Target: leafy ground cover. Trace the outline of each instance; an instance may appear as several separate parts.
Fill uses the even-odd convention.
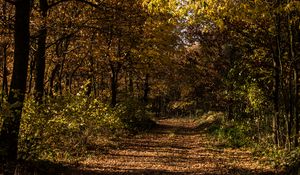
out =
[[[157,121],[158,125],[150,132],[140,134],[131,137],[123,138],[116,142],[115,146],[111,148],[104,153],[95,154],[84,160],[79,162],[76,168],[69,172],[71,174],[176,174],[205,174],[224,175],[228,174],[232,175],[237,174],[249,175],[260,174],[280,174],[281,172],[264,163],[264,158],[254,156],[251,151],[245,148],[223,148],[205,131],[199,131],[198,125],[194,118],[169,118],[167,119],[161,119]]]
[[[47,161],[27,162],[17,168],[17,172],[23,175],[36,174],[51,175],[55,174],[74,175],[87,175],[108,174],[106,175],[130,174],[135,175],[146,174],[152,175],[159,174],[174,175],[178,174],[197,175],[275,175],[284,174],[281,167],[280,169],[270,163],[270,159],[263,154],[255,154],[252,149],[245,146],[239,147],[224,143],[231,143],[231,138],[226,139],[224,134],[221,138],[216,137],[212,130],[222,123],[222,113],[208,113],[199,118],[189,117],[183,117],[156,119],[156,124],[152,129],[142,132],[132,133],[125,136],[108,139],[104,137],[94,141],[92,145],[86,146],[83,153],[78,152],[79,158],[56,164],[51,161]]]

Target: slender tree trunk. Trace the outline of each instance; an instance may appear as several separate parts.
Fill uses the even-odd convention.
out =
[[[7,45],[4,45],[3,48],[3,73],[2,88],[2,102],[4,97],[4,96],[8,95],[8,82],[7,78],[8,74],[7,65]]]
[[[26,93],[30,94],[32,89],[32,84],[34,83],[32,83],[34,76],[35,66],[36,62],[35,64],[35,58],[31,58],[29,61],[29,71],[28,86],[28,92]]]
[[[42,26],[44,27],[39,31],[38,44],[38,46],[36,58],[36,62],[35,81],[35,100],[40,103],[41,103],[44,95],[44,85],[45,67],[45,59],[46,47],[46,43],[47,31],[46,26]]]
[[[287,23],[289,31],[289,59],[291,63],[290,67],[291,71],[290,80],[290,92],[291,96],[290,103],[290,109],[291,117],[290,121],[291,123],[290,128],[290,132],[292,136],[290,139],[293,144],[294,148],[299,146],[298,140],[299,136],[299,126],[298,105],[298,101],[299,97],[298,92],[299,92],[298,87],[298,61],[295,57],[296,50],[295,49],[295,42],[296,40],[295,35],[297,28],[295,27],[300,25],[298,24],[293,24],[295,23],[290,24],[290,20],[296,15],[296,12],[292,11],[293,12],[289,12],[288,17],[288,23]],[[288,0],[287,3],[290,3],[295,0]]]
[[[118,83],[117,85],[118,77],[118,71],[116,70],[115,69],[112,65],[111,67],[112,71],[111,78],[111,106],[114,107],[116,106],[117,102],[117,93]]]
[[[129,66],[128,69],[128,80],[129,78],[128,88],[129,94],[131,98],[134,98],[134,87],[133,72],[133,68],[134,70],[133,65],[133,61],[131,56],[129,56],[128,59]]]
[[[72,88],[73,78],[76,72],[81,66],[84,60],[82,60],[75,68],[71,73],[68,74],[70,75],[66,75],[67,79],[67,81],[66,85],[68,86],[70,94],[72,92]]]
[[[258,143],[260,143],[262,137],[261,136],[261,115],[259,111],[258,113],[260,114],[256,115],[258,118],[257,125],[258,139]],[[256,111],[255,114],[257,113]]]
[[[56,64],[54,68],[51,73],[51,75],[49,79],[50,79],[49,82],[49,95],[52,96],[53,96],[53,91],[55,78],[58,73],[59,73],[60,65],[61,64]]]
[[[289,103],[288,107],[289,107],[287,115],[287,144],[286,142],[288,150],[292,150],[291,149],[292,144],[291,144],[293,140],[292,139],[292,130],[294,118],[293,111],[294,107],[292,106],[294,106],[293,102],[294,104],[293,91],[294,93],[292,84],[293,80],[292,82],[292,77],[289,77]]]
[[[295,63],[294,70],[294,95],[295,93],[294,103],[295,125],[295,130],[294,143],[294,147],[298,147],[299,145],[298,138],[299,140],[299,124],[300,126],[299,121],[300,123],[299,116],[298,108],[299,102],[299,94],[298,96],[299,92],[298,85],[299,84],[298,79],[299,78],[298,75],[297,63]]]
[[[275,113],[273,117],[273,140],[276,145],[280,144],[279,143],[279,117],[280,111],[279,106],[280,88],[280,62],[278,57],[276,56],[275,55],[274,66],[274,86],[274,113]]]
[[[39,103],[41,103],[44,95],[44,87],[45,67],[45,60],[46,48],[47,28],[46,23],[45,21],[47,17],[48,8],[48,4],[47,0],[39,0],[39,7],[41,11],[41,15],[43,18],[43,24],[40,30],[39,31],[38,41],[38,46],[36,55],[35,60],[35,87],[34,94],[35,100]]]
[[[58,82],[57,87],[56,91],[57,90],[56,92],[60,92],[59,93],[61,97],[63,93],[63,86],[62,85],[63,81],[63,77],[61,72],[59,77],[58,75],[58,80],[57,84]]]
[[[144,85],[144,90],[143,101],[146,105],[148,102],[148,95],[150,90],[149,83],[149,74],[146,74]]]
[[[8,82],[7,78],[8,74],[7,65],[7,61],[8,55],[7,57],[7,52],[9,45],[10,44],[6,43],[3,46],[3,72],[2,87],[2,91],[1,102],[3,102],[4,98],[4,97],[8,95]],[[3,11],[3,16],[6,21],[7,19],[7,3],[5,0],[2,5]],[[10,30],[8,25],[7,23],[7,28],[9,28],[3,31],[6,31],[8,33],[10,33]]]
[[[289,43],[289,50],[288,55],[290,64],[289,62],[289,111],[288,130],[288,142],[289,149],[290,151],[292,144],[294,135],[293,137],[292,133],[292,129],[294,125],[295,117],[295,108],[296,98],[297,94],[295,94],[296,91],[294,90],[295,86],[295,85],[292,84],[296,82],[295,80],[296,76],[294,72],[295,72],[295,68],[294,64],[295,64],[294,39],[294,34],[293,29],[294,31],[294,26],[288,22],[287,25],[288,25]],[[292,14],[288,14],[288,20],[289,22],[292,17]]]
[[[111,75],[111,106],[114,107],[116,106],[117,102],[118,86],[118,78],[120,70],[121,70],[122,64],[118,62],[110,62],[111,72],[112,70]]]
[[[295,115],[295,132],[294,143],[295,147],[297,147],[299,146],[299,142],[298,140],[300,137],[299,133],[300,131],[300,123],[299,108],[299,96],[300,80],[299,82],[300,74],[300,62],[297,60],[295,60],[294,67],[294,84],[295,88],[294,86],[295,93],[294,91],[295,97],[295,105],[294,103],[295,111],[294,109]]]
[[[30,8],[30,1],[26,0],[19,0],[15,2],[15,24],[14,28],[15,32],[14,37],[15,44],[14,49],[14,54],[13,73],[11,81],[11,85],[9,94],[8,101],[11,106],[10,109],[10,113],[5,114],[0,136],[0,142],[1,158],[0,160],[4,162],[4,175],[13,175],[17,158],[18,140],[18,136],[20,127],[21,115],[26,91],[26,87],[27,71],[29,55],[29,43],[30,35],[29,30]]]
[[[94,86],[95,82],[94,84],[95,70],[94,72],[95,68],[95,63],[94,59],[92,55],[90,55],[88,56],[90,65],[89,70],[90,68],[89,72],[89,76],[88,77],[89,83],[87,89],[90,92],[87,92],[88,96],[92,95],[91,94],[95,95]],[[92,51],[92,47],[89,49],[91,49],[90,54]],[[94,90],[94,94],[92,93]]]
[[[62,81],[63,83],[63,72],[65,63],[65,59],[66,55],[64,53],[63,58],[63,59],[61,63],[60,69],[58,73],[57,89],[56,89],[58,93],[59,91],[60,96],[62,96],[63,92]]]
[[[280,14],[277,13],[276,16],[276,41],[276,47],[275,52],[273,57],[274,59],[274,107],[273,126],[273,140],[276,145],[279,146],[280,143],[279,138],[279,125],[280,105],[280,90],[281,78],[280,80],[281,74],[281,28],[281,18]],[[280,7],[281,3],[281,0],[277,0],[277,7]]]

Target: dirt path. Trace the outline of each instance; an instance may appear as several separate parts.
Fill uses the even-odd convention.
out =
[[[258,160],[253,157],[249,151],[238,149],[228,149],[218,148],[216,144],[203,132],[195,132],[195,125],[192,119],[164,119],[158,121],[159,126],[149,133],[135,136],[131,138],[122,139],[117,147],[109,150],[106,154],[91,157],[85,161],[81,162],[79,167],[80,171],[72,174],[112,174],[116,175],[121,174],[130,174],[153,175],[158,174],[177,175],[181,174],[194,175],[203,174],[208,175],[239,174],[244,175],[251,174],[275,174],[270,167],[261,165]]]

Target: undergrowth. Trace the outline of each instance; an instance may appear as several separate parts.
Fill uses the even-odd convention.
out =
[[[27,99],[24,105],[19,138],[19,160],[43,160],[73,162],[84,157],[93,152],[98,152],[105,151],[105,148],[111,144],[113,139],[133,133],[151,128],[155,123],[151,120],[143,106],[133,100],[124,102],[113,108],[97,99],[93,98],[87,97],[84,92],[80,92],[76,96],[72,95],[68,95],[52,98],[48,98],[41,104],[36,103],[33,99]]]
[[[252,143],[252,137],[251,128],[247,125],[242,123],[230,121],[225,121],[224,116],[224,114],[220,112],[208,112],[208,113],[202,116],[201,117],[198,122],[199,124],[199,128],[207,130],[220,144],[221,145],[228,147],[232,147],[236,148],[248,146]]]
[[[270,146],[266,147],[257,146],[253,151],[254,155],[262,157],[264,157],[268,164],[272,165],[272,166],[278,170],[283,171],[287,174],[294,175],[293,171],[299,171],[300,161],[300,147],[298,147],[292,150],[284,149],[286,148],[275,148]]]
[[[272,166],[280,172],[284,172],[289,174],[293,174],[294,170],[298,174],[300,163],[300,147],[290,150],[283,148],[275,148],[270,135],[260,133],[260,138],[258,138],[258,133],[254,123],[246,120],[244,121],[226,121],[223,113],[210,112],[200,117],[198,121],[198,129],[205,130],[215,139],[218,141],[220,146],[225,147],[236,148],[245,147],[250,150],[252,150],[253,156],[261,157],[263,162]]]

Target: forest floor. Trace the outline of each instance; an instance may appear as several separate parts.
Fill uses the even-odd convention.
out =
[[[262,158],[255,157],[248,149],[240,149],[226,148],[222,147],[204,131],[196,130],[196,124],[194,119],[188,118],[174,118],[170,119],[161,119],[157,121],[158,126],[149,132],[126,138],[119,139],[117,146],[108,149],[106,153],[96,154],[83,161],[79,162],[77,168],[70,173],[74,175],[80,174],[85,175],[101,174],[114,175],[164,175],[225,175],[252,175],[256,174],[261,175],[276,174],[276,171],[269,166],[262,163]]]

